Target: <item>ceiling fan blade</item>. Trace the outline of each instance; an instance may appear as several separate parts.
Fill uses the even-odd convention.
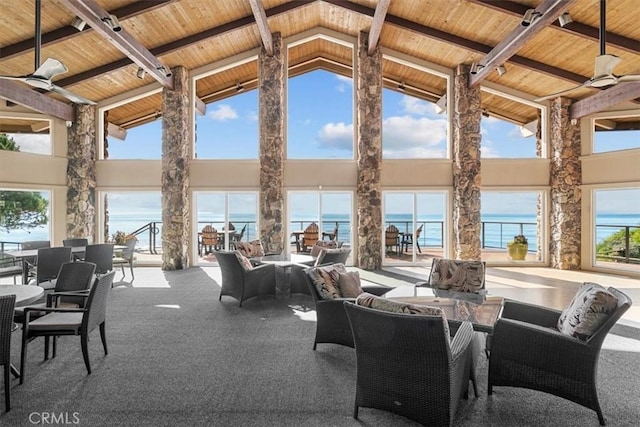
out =
[[[548,95],[535,99],[536,102],[544,101],[555,98],[562,95],[573,91],[583,87],[587,87],[590,85],[591,81],[590,79],[582,84],[574,87]]]
[[[633,81],[640,81],[640,74],[631,74],[629,75],[618,76],[618,82]]]
[[[95,102],[81,96],[73,93],[68,90],[56,85],[52,85],[50,89],[51,92],[57,93],[78,104],[82,104],[95,105]]]
[[[594,79],[603,76],[608,76],[612,74],[615,67],[621,60],[621,58],[617,56],[609,54],[606,54],[597,56],[595,60],[594,75]]]
[[[49,80],[53,77],[59,74],[66,73],[68,70],[64,64],[58,60],[54,58],[47,58],[45,62],[37,68],[33,74],[35,76],[43,77]]]
[[[25,82],[26,78],[26,76],[8,76],[0,75],[0,79],[7,80],[15,80]]]

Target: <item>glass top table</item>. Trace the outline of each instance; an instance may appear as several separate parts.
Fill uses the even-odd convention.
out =
[[[443,310],[448,321],[452,326],[457,326],[464,321],[468,321],[472,323],[474,330],[491,334],[496,322],[501,314],[504,302],[504,298],[499,296],[490,296],[486,295],[481,298],[474,297],[465,300],[464,296],[454,298],[431,295],[420,295],[416,296],[410,295],[415,291],[410,287],[406,287],[410,289],[395,289],[384,296],[397,301],[413,304],[425,305],[439,307]],[[425,289],[423,291],[430,292],[432,289]]]

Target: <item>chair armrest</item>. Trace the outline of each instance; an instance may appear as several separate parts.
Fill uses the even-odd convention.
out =
[[[501,318],[517,320],[531,324],[533,324],[548,328],[555,328],[561,313],[561,311],[536,305],[509,300],[505,300]]]
[[[271,269],[275,270],[275,265],[273,264],[260,263],[260,264],[253,266],[255,267],[251,270],[247,271],[247,273],[253,274],[253,272],[259,272],[262,270],[266,270]]]
[[[57,299],[62,296],[70,296],[77,297],[88,298],[90,290],[86,290],[70,291],[62,291],[54,292],[47,294],[47,299],[46,303],[47,307],[51,307],[53,299]]]
[[[85,309],[67,308],[42,307],[30,307],[28,306],[23,309],[24,316],[23,321],[23,328],[27,328],[30,321],[30,312],[43,312],[50,313],[54,312],[65,313],[81,313],[85,312]]]
[[[456,360],[460,355],[464,353],[467,348],[470,344],[473,336],[473,328],[471,323],[465,320],[458,328],[455,335],[451,341],[450,345],[452,360]]]
[[[430,287],[429,282],[425,281],[418,281],[420,282],[416,282],[415,285],[417,287]]]

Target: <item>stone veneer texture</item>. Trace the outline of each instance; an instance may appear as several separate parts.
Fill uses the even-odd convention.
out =
[[[569,109],[571,103],[569,99],[561,97],[552,100],[550,112],[550,147],[551,153],[550,176],[550,220],[551,238],[549,251],[550,255],[550,264],[552,268],[573,270],[580,269],[581,263],[581,164],[580,160],[581,150],[581,140],[579,123],[571,124]]]
[[[67,209],[66,234],[68,238],[88,238],[91,243],[94,237],[95,210],[96,166],[96,107],[89,105],[76,105],[75,110],[76,119],[72,124],[68,132],[67,195]]]
[[[189,267],[189,253],[188,255],[190,222],[189,181],[189,166],[191,141],[190,134],[190,127],[192,111],[189,99],[189,72],[183,67],[176,67],[172,69],[174,80],[174,90],[163,88],[162,123],[162,239],[163,246],[162,257],[162,270],[169,270],[183,269]]]
[[[358,247],[357,266],[364,269],[380,269],[382,262],[382,223],[381,184],[382,132],[382,56],[380,50],[376,49],[372,55],[368,55],[368,33],[360,32],[358,39],[358,56],[357,99],[358,105],[357,128],[358,142],[357,171],[358,241]]]
[[[273,56],[268,56],[263,46],[260,52],[259,57],[259,109],[260,173],[260,237],[266,253],[282,253],[284,249],[284,234],[283,223],[284,201],[284,137],[285,123],[284,119],[285,101],[286,52],[282,48],[282,39],[280,33],[273,33]]]
[[[481,260],[481,245],[480,241],[481,227],[481,217],[480,213],[481,201],[481,166],[480,153],[481,131],[480,127],[481,117],[480,87],[469,88],[469,65],[460,65],[457,70],[454,79],[453,156],[452,170],[453,176],[453,246],[455,258],[465,260]]]

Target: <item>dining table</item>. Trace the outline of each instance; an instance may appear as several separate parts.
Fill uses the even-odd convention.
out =
[[[44,290],[41,286],[19,285],[0,285],[0,296],[15,295],[16,297],[15,307],[20,307],[28,305],[40,299],[44,294]],[[20,371],[12,364],[10,364],[10,370],[16,378],[20,378]]]

